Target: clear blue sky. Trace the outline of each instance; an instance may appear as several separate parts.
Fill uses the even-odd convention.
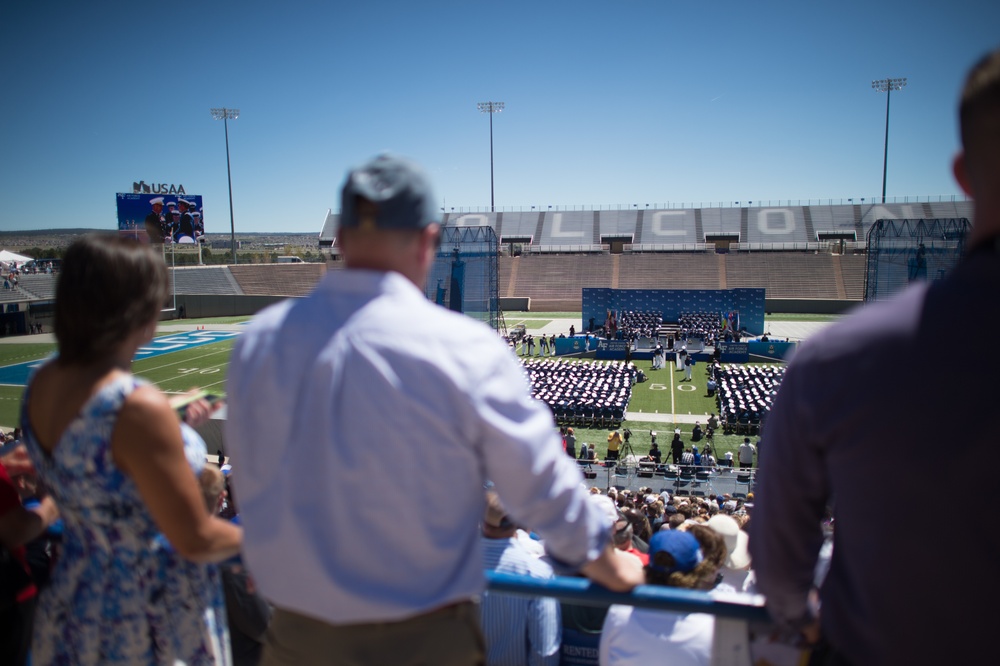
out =
[[[888,196],[957,194],[949,163],[957,147],[956,101],[964,74],[977,57],[1000,44],[1000,1],[883,0],[827,2],[698,2],[666,0],[488,2],[477,0],[275,2],[212,0],[147,3],[91,2],[4,2],[0,11],[0,230],[72,227],[115,228],[115,192],[130,192],[133,181],[182,184],[188,193],[203,195],[208,233],[229,233],[224,124],[211,118],[209,107],[230,106],[242,112],[229,126],[236,231],[319,231],[328,208],[338,209],[338,190],[347,169],[386,149],[411,157],[428,168],[443,207],[489,206],[489,118],[475,107],[479,101],[504,101],[507,109],[494,117],[496,206],[511,207],[858,197],[880,195],[886,95],[870,89],[875,78],[908,77],[908,87],[891,97]]]

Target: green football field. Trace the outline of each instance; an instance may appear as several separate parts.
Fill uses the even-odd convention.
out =
[[[219,392],[224,391],[224,387],[229,357],[234,340],[228,339],[217,342],[136,361],[133,365],[133,373],[155,384],[167,393],[180,393],[196,387]],[[51,343],[25,344],[0,345],[0,366],[16,364],[45,358],[55,351],[55,345]],[[19,418],[19,410],[24,388],[19,386],[0,386],[0,425],[7,430],[17,425]]]
[[[706,364],[697,364],[691,382],[682,381],[685,373],[675,370],[672,363],[660,370],[651,370],[651,361],[637,360],[636,364],[649,377],[646,382],[634,385],[629,410],[635,416],[622,425],[632,431],[631,444],[636,454],[643,455],[648,451],[652,432],[656,432],[660,449],[666,451],[674,428],[680,428],[686,443],[692,428],[690,423],[674,423],[672,416],[705,415],[716,411],[715,399],[707,397],[705,387]],[[228,363],[234,339],[229,339],[136,361],[133,366],[135,374],[155,384],[167,393],[180,393],[196,387],[219,392],[224,392]],[[0,344],[0,367],[43,359],[56,351],[53,343],[21,343],[17,344]],[[25,388],[18,386],[0,386],[0,425],[7,431],[18,424],[21,399]],[[577,442],[595,443],[599,457],[606,452],[608,429],[577,429]],[[727,451],[736,451],[743,436],[717,434],[715,438],[716,456],[720,457]],[[241,317],[184,321],[193,325],[204,325],[210,330],[213,324],[234,324],[249,318]],[[544,313],[543,318],[556,317],[552,314]]]

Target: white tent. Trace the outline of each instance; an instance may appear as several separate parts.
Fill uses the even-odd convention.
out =
[[[1,250],[0,253],[0,261],[7,263],[14,262],[17,266],[32,260],[32,258],[5,250]]]

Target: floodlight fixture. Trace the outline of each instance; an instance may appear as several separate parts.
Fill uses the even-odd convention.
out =
[[[487,102],[481,102],[477,103],[477,108],[483,113],[489,114],[490,122],[490,158],[491,180],[491,212],[495,212],[494,187],[494,168],[493,145],[493,115],[503,111],[505,107],[505,102],[497,102],[489,101]]]
[[[886,115],[883,169],[882,202],[884,205],[886,198],[887,156],[889,129],[889,115],[891,92],[902,90],[907,84],[907,77],[900,78],[887,78],[872,81],[872,88],[877,92],[887,92]]]
[[[234,120],[238,118],[240,113],[239,109],[223,108],[211,108],[210,112],[214,120],[222,119],[224,122],[226,142],[227,172],[227,176],[229,191],[229,203],[231,223],[231,244],[233,264],[237,264],[237,248],[235,238],[235,233],[231,176],[229,143],[228,142],[228,120]]]
[[[213,118],[217,120],[222,119],[230,119],[234,120],[238,118],[240,113],[239,109],[230,109],[222,107],[224,108],[211,108],[210,112]]]

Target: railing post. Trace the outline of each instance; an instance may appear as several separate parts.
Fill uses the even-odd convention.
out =
[[[714,629],[711,662],[712,666],[748,666],[752,665],[750,649],[748,623],[743,620],[720,617],[716,616]]]

